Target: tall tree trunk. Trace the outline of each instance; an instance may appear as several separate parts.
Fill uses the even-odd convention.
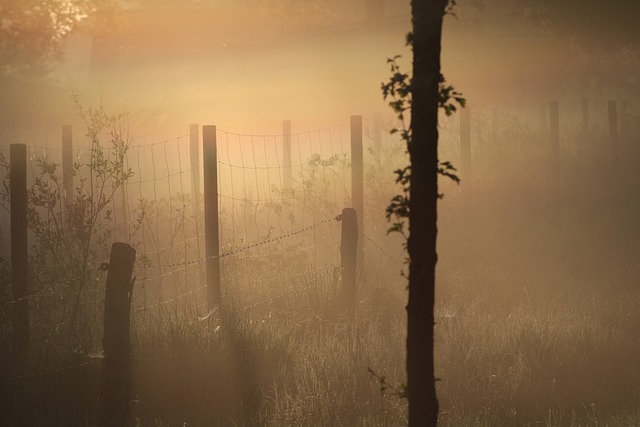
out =
[[[440,74],[440,59],[442,26],[447,0],[412,0],[413,44],[413,62],[411,128],[412,136],[409,147],[411,170],[409,232],[408,249],[410,259],[409,274],[409,293],[407,309],[408,320],[407,343],[407,368],[409,407],[409,426],[437,426],[439,406],[436,394],[434,368],[434,320],[436,249],[437,227],[438,171],[438,93]]]

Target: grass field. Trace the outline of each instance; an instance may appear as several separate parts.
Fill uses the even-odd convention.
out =
[[[547,426],[631,426],[640,423],[638,357],[640,350],[640,289],[633,286],[639,270],[632,253],[626,258],[615,252],[624,240],[624,220],[633,221],[637,212],[616,210],[617,221],[601,221],[603,229],[572,227],[571,212],[559,212],[557,218],[525,226],[526,218],[506,215],[503,221],[476,219],[473,232],[442,226],[436,332],[436,362],[442,426],[542,425]],[[132,410],[141,425],[177,426],[184,425],[361,425],[392,426],[405,424],[406,404],[392,389],[404,382],[404,290],[398,266],[381,258],[377,248],[369,247],[367,254],[376,261],[361,281],[356,318],[345,317],[337,308],[337,284],[330,273],[313,285],[266,305],[235,313],[221,312],[204,321],[189,317],[174,317],[169,311],[147,316],[134,325]],[[95,414],[100,359],[80,367],[3,385],[2,413],[8,425],[77,425],[90,424]],[[609,239],[614,246],[588,244],[598,233],[613,234],[618,227],[620,234]],[[368,372],[369,367],[389,385],[382,395],[379,381]],[[269,292],[289,287],[286,283],[272,283]],[[614,214],[606,208],[602,215]]]

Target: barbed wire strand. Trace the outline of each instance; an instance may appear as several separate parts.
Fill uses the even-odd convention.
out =
[[[268,303],[272,302],[277,299],[284,297],[286,295],[299,291],[303,289],[309,288],[312,283],[316,282],[322,278],[327,276],[331,272],[328,270],[323,273],[299,286],[293,287],[286,290],[280,293],[263,300],[250,305],[238,308],[233,310],[230,314],[235,314],[240,312],[249,310]]]
[[[81,278],[83,275],[79,275],[71,279],[69,279],[64,282],[59,283],[41,291],[34,293],[9,301],[3,305],[8,306],[18,303],[22,301],[29,300],[33,298],[38,298],[43,296],[46,294],[54,292],[67,287],[71,285],[75,281]]]
[[[230,251],[219,255],[215,255],[198,259],[174,263],[163,263],[156,265],[151,265],[155,267],[168,267],[181,266],[199,263],[209,259],[222,258],[234,255],[241,252],[267,244],[271,243],[291,237],[312,229],[318,226],[338,219],[341,216],[333,216],[335,217],[328,218],[287,234],[268,239]]]
[[[374,247],[378,249],[382,254],[394,263],[401,267],[404,267],[404,264],[399,261],[392,256],[385,250],[372,239],[363,233],[359,232],[360,236],[365,238],[368,242],[372,243]]]
[[[218,129],[218,131],[225,134],[232,135],[240,137],[272,137],[281,137],[285,134],[281,133],[271,133],[273,134],[265,133],[259,134],[245,133],[241,133],[229,131],[222,129]],[[328,130],[342,126],[342,123],[322,128],[309,130],[301,131],[297,133],[291,133],[292,136],[305,133],[312,132],[324,131]]]

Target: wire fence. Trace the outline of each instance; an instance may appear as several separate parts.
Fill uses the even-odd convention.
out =
[[[99,305],[104,276],[97,267],[108,258],[109,243],[115,240],[130,242],[138,250],[134,307],[167,306],[176,301],[203,297],[205,252],[204,248],[202,154],[199,132],[154,140],[151,136],[132,138],[120,169],[132,173],[114,188],[114,177],[95,172],[100,159],[113,167],[118,161],[117,150],[105,142],[101,159],[94,156],[96,149],[76,135],[71,156],[75,165],[73,195],[66,194],[61,166],[64,150],[50,132],[45,136],[24,136],[28,146],[28,182],[34,192],[30,197],[43,205],[50,202],[45,196],[57,201],[51,209],[41,206],[37,210],[44,225],[58,227],[70,217],[64,203],[71,198],[78,207],[84,200],[87,211],[72,212],[76,221],[94,205],[101,208],[91,224],[92,235],[82,247],[61,247],[52,255],[39,259],[33,287],[29,295],[18,300],[43,301],[47,298],[60,298],[69,303],[78,292],[83,301],[67,305]],[[345,123],[319,129],[277,133],[259,132],[240,132],[218,128],[216,132],[220,247],[227,264],[261,262],[277,263],[278,259],[304,257],[305,262],[316,265],[335,265],[337,230],[322,225],[297,233],[309,225],[330,217],[351,202],[351,163],[349,126]],[[527,164],[542,166],[548,162],[545,145],[538,143],[549,139],[549,107],[543,106],[508,111],[495,108],[476,108],[472,107],[471,128],[475,193],[501,185],[501,175],[494,172],[498,165],[518,168],[520,156]],[[364,117],[365,155],[365,187],[373,197],[365,197],[365,212],[383,212],[385,205],[376,201],[375,193],[394,177],[383,173],[406,161],[402,141],[385,137],[394,123]],[[585,149],[584,140],[608,133],[606,102],[597,99],[589,105],[590,115],[584,116],[584,104],[560,108],[562,155],[580,156]],[[460,164],[460,125],[457,118],[443,118],[441,129],[441,158]],[[5,188],[0,201],[0,257],[9,260],[8,196]],[[365,231],[374,238],[366,241],[373,251],[384,252],[383,217],[365,220]],[[633,133],[630,117],[636,110],[628,106],[619,118],[622,136]],[[0,178],[7,182],[8,145],[0,145],[0,153],[5,161],[0,166]],[[31,233],[30,246],[44,236],[53,242],[70,240],[71,236],[39,235]],[[87,262],[70,262],[72,255],[64,252],[92,252]],[[67,309],[55,323],[77,322],[82,313],[70,314]],[[17,302],[5,294],[0,307],[7,314]],[[449,201],[457,196],[457,191],[445,181],[442,185]],[[401,255],[386,258],[399,266]],[[54,173],[46,174],[48,164],[58,166]],[[459,173],[465,183],[467,171],[462,169]],[[508,153],[510,161],[506,162],[500,153]],[[540,172],[527,178],[540,180]],[[529,181],[517,183],[524,189]],[[490,150],[500,143],[500,150]]]
[[[282,300],[332,294],[339,279],[340,232],[335,220],[342,207],[350,206],[351,168],[348,124],[316,130],[277,134],[244,134],[217,129],[217,165],[220,244],[220,255],[205,257],[204,219],[201,141],[196,133],[159,141],[131,144],[123,155],[115,147],[73,147],[73,194],[68,194],[62,166],[64,150],[59,147],[28,145],[27,175],[31,213],[37,220],[36,231],[29,232],[29,246],[39,248],[31,259],[31,289],[28,295],[15,299],[6,294],[0,301],[0,318],[4,340],[10,340],[12,307],[29,301],[35,365],[49,368],[19,376],[2,369],[3,382],[34,378],[92,366],[100,358],[106,271],[111,241],[126,241],[137,249],[132,300],[132,325],[142,329],[161,318],[190,322],[205,322],[217,313],[206,304],[205,266],[207,259],[218,258],[222,261],[221,285],[226,315],[240,315],[263,309],[283,308]],[[8,151],[1,148],[0,178],[8,178]],[[0,230],[1,256],[8,251],[4,222]],[[74,223],[87,229],[85,233],[68,228]],[[1,204],[9,212],[8,193]],[[377,143],[370,132],[369,145]]]
[[[132,300],[132,321],[138,328],[162,316],[180,321],[203,322],[216,316],[207,303],[206,263],[216,257],[221,263],[221,288],[227,314],[241,314],[277,306],[280,301],[316,290],[329,293],[339,276],[340,233],[334,219],[343,207],[352,206],[352,153],[350,125],[345,123],[320,129],[291,132],[290,125],[284,125],[282,133],[245,133],[223,128],[216,128],[216,171],[220,253],[208,256],[205,250],[203,149],[200,128],[169,139],[128,139],[128,148],[107,142],[100,146],[79,142],[71,149],[73,188],[70,195],[62,166],[65,150],[50,139],[27,145],[27,171],[32,229],[28,243],[33,249],[30,274],[33,282],[27,295],[13,299],[8,279],[0,294],[0,332],[9,343],[12,311],[25,301],[31,306],[32,338],[44,352],[55,348],[61,359],[100,353],[105,276],[102,266],[108,262],[110,245],[114,241],[127,242],[137,249]],[[510,170],[524,164],[541,169],[548,163],[548,150],[539,141],[549,141],[549,108],[518,111],[472,108],[470,126],[474,195],[505,185],[501,175],[494,172],[498,164]],[[384,210],[393,193],[391,169],[402,167],[407,161],[403,142],[387,136],[391,124],[378,119],[363,118],[366,192],[364,226],[358,233],[371,274],[381,274],[382,269],[405,270],[402,251],[389,249]],[[578,109],[560,109],[562,156],[584,159],[585,140],[597,138],[584,132],[607,134],[604,106],[598,104],[586,125]],[[8,147],[0,145],[0,178],[5,183],[0,195],[0,259],[8,277],[8,155]],[[463,156],[461,121],[443,117],[441,128],[441,158],[459,165]],[[456,203],[461,193],[450,182],[441,182],[447,204]],[[528,188],[525,179],[540,180],[539,174],[512,173],[521,188]],[[494,154],[487,148],[493,140],[502,145]],[[470,170],[457,170],[464,182]],[[107,133],[106,142],[115,140]]]

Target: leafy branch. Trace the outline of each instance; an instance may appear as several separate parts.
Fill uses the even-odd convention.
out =
[[[401,56],[397,56],[387,59],[390,69],[391,76],[386,83],[382,83],[381,87],[384,100],[388,100],[388,104],[395,113],[400,125],[391,129],[390,134],[398,134],[406,143],[407,151],[412,141],[411,126],[407,126],[406,117],[412,106],[412,93],[411,78],[409,74],[402,71],[398,61]],[[394,195],[386,209],[386,219],[392,223],[387,233],[397,232],[403,235],[406,244],[405,222],[410,214],[410,204],[411,164],[403,168],[395,170],[396,182],[401,188],[400,194]],[[439,82],[438,105],[448,117],[455,113],[459,107],[464,108],[466,104],[465,98],[451,85],[447,84],[445,78],[441,74]],[[450,161],[439,161],[437,173],[459,183],[460,179],[456,174],[457,170]],[[414,36],[410,32],[406,38],[408,46],[412,44]]]
[[[129,147],[127,114],[108,114],[103,107],[84,107],[76,94],[72,98],[79,116],[84,120],[91,146],[87,160],[81,161],[79,157],[72,166],[71,174],[76,180],[73,194],[65,194],[58,165],[44,157],[35,160],[38,173],[28,191],[28,207],[27,218],[30,230],[34,237],[34,243],[30,251],[31,263],[34,267],[32,274],[36,283],[69,282],[70,286],[67,296],[71,303],[69,309],[53,315],[67,316],[71,331],[75,333],[83,306],[83,301],[90,297],[89,288],[98,263],[107,256],[112,230],[107,226],[113,222],[111,206],[117,193],[134,174],[125,162]]]

